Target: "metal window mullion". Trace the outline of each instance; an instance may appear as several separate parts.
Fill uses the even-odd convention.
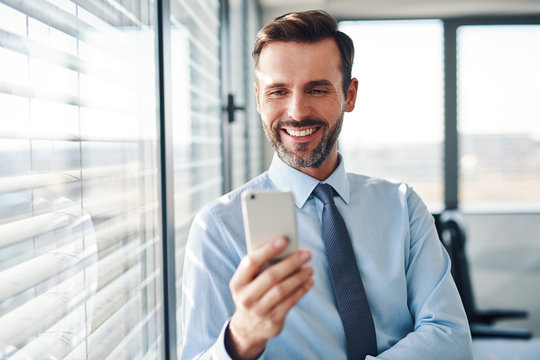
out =
[[[459,157],[457,121],[457,68],[456,37],[457,23],[444,20],[444,90],[445,94],[444,113],[444,190],[444,198],[445,208],[450,209],[454,209],[458,207],[458,189],[459,167],[458,161]]]
[[[173,132],[172,116],[171,89],[170,16],[170,0],[157,0],[156,5],[157,14],[156,49],[157,75],[157,93],[159,126],[159,151],[161,195],[160,199],[162,215],[161,217],[163,276],[164,332],[164,347],[165,359],[177,359],[176,296],[175,282],[176,283],[174,210],[174,195],[173,140],[172,136]]]
[[[249,22],[245,20],[242,25],[242,34],[241,45],[242,69],[243,67],[242,78],[244,113],[244,151],[245,155],[244,162],[245,160],[244,169],[244,181],[248,181],[251,176],[251,159],[253,155],[250,150],[250,120],[251,122],[248,102],[250,99],[248,95],[251,88],[249,85],[249,63],[248,59],[245,55],[249,46],[248,41],[248,34],[250,29],[248,28]],[[241,10],[242,12],[241,17],[245,19],[249,18],[247,0],[242,0]]]
[[[459,139],[458,124],[457,101],[457,30],[459,26],[470,25],[493,25],[540,24],[540,17],[536,15],[526,15],[524,16],[490,17],[481,17],[459,18],[448,20],[443,20],[444,26],[444,76],[445,82],[444,86],[445,92],[445,134],[444,157],[444,194],[445,208],[454,209],[459,206]]]
[[[220,34],[219,36],[221,40],[219,48],[221,61],[220,74],[222,99],[227,99],[231,83],[229,74],[230,66],[230,36],[229,13],[228,15],[229,8],[227,0],[220,0],[220,13],[221,19]],[[232,190],[232,164],[231,127],[229,123],[226,111],[222,111],[222,145],[223,160],[222,165],[223,183],[222,192],[226,193]]]

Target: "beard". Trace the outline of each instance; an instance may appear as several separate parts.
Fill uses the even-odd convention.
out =
[[[330,155],[340,133],[344,116],[343,111],[333,127],[329,128],[326,122],[318,119],[306,119],[301,121],[291,120],[287,120],[279,121],[272,129],[263,121],[263,128],[266,136],[281,160],[290,166],[296,168],[302,167],[319,168],[329,155]],[[281,139],[281,128],[284,127],[302,127],[317,126],[321,127],[316,131],[326,131],[316,148],[312,151],[308,151],[308,144],[304,143],[296,144],[294,149],[288,149],[283,143]]]

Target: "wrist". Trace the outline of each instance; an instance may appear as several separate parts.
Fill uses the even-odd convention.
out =
[[[251,341],[238,333],[231,324],[230,321],[225,331],[225,348],[230,357],[235,360],[253,360],[258,358],[262,354],[264,350],[266,345],[266,341],[259,342]]]

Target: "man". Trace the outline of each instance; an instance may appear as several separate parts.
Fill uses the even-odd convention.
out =
[[[344,255],[352,255],[355,271],[345,271],[336,277],[356,271],[361,276],[359,291],[367,302],[367,316],[360,326],[368,328],[367,335],[354,335],[351,342],[371,337],[375,347],[361,354],[359,358],[404,359],[472,359],[470,334],[465,314],[451,276],[449,260],[438,239],[431,216],[418,196],[407,185],[346,173],[336,144],[344,114],[354,109],[358,84],[351,76],[354,49],[350,38],[337,30],[337,22],[322,10],[287,14],[276,19],[259,32],[253,53],[256,65],[256,99],[264,130],[276,153],[268,171],[203,209],[193,223],[186,251],[183,290],[183,342],[182,358],[227,359],[351,359],[357,355],[352,349],[347,317],[342,314],[341,296],[331,273],[333,264],[344,260],[335,258],[328,252],[325,228],[327,206],[316,193],[320,182],[331,186],[335,205],[345,223],[352,250]],[[239,195],[247,189],[273,189],[288,188],[294,193],[301,250],[262,271],[263,266],[285,248],[287,239],[279,238],[247,256]],[[340,235],[338,241],[345,243],[346,235]]]

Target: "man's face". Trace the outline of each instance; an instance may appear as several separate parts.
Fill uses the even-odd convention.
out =
[[[308,167],[319,168],[329,156],[333,160],[337,160],[337,150],[336,141],[341,129],[344,111],[353,111],[355,102],[357,83],[356,79],[352,82],[347,94],[343,94],[342,86],[341,59],[338,47],[333,39],[326,39],[315,43],[273,42],[265,46],[261,52],[256,71],[256,79],[255,89],[257,97],[257,108],[261,116],[265,133],[280,158],[289,165],[296,168]]]

